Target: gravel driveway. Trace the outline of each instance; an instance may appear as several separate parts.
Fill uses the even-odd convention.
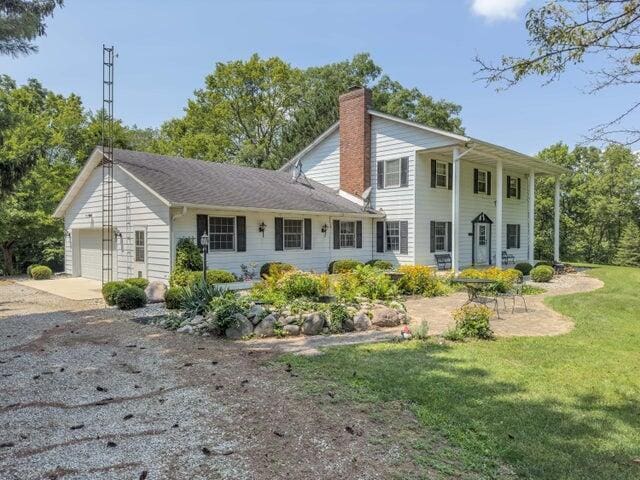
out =
[[[274,362],[273,353],[215,339],[180,335],[154,327],[134,323],[96,301],[72,301],[10,282],[0,282],[0,479],[246,479],[391,478],[414,478],[420,469],[409,460],[411,445],[421,434],[415,421],[402,405],[389,405],[389,411],[371,415],[366,407],[335,398],[331,391],[306,396],[294,371],[281,362]]]

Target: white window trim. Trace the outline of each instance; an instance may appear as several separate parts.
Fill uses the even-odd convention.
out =
[[[489,171],[485,170],[478,169],[478,174],[477,193],[475,194],[480,194],[487,195],[488,187],[488,172]],[[484,173],[485,177],[484,182],[484,189],[482,192],[479,187],[480,183],[479,181],[479,177],[481,173]]]
[[[435,253],[449,253],[447,249],[448,245],[448,234],[447,221],[439,221],[435,220],[434,225]],[[437,239],[438,235],[436,235],[437,228],[437,224],[442,224],[444,227],[444,235],[442,235],[443,239],[443,249],[437,249]]]
[[[133,243],[134,250],[133,255],[134,263],[140,263],[144,264],[147,260],[147,237],[146,228],[134,228],[134,245]],[[142,244],[143,251],[143,260],[141,261],[137,260],[137,248],[138,248],[136,235],[138,231],[143,233],[143,246]]]
[[[384,189],[395,188],[399,188],[402,183],[402,158],[393,158],[395,159],[380,160],[384,165],[383,183]],[[396,160],[398,163],[398,180],[397,184],[387,184],[386,179],[387,181],[387,174],[388,170],[387,166],[389,162],[395,162]]]
[[[209,215],[208,218],[207,228],[207,232],[209,239],[208,250],[207,254],[216,253],[222,253],[237,252],[237,222],[235,216],[215,215]],[[213,249],[211,245],[211,235],[210,226],[211,218],[229,218],[233,219],[234,230],[233,237],[233,249]]]
[[[288,251],[286,250],[293,251],[304,250],[305,241],[305,237],[304,218],[283,218],[282,229],[282,237],[283,251]],[[301,235],[301,247],[286,247],[286,238],[285,225],[287,221],[295,221],[300,222],[302,226]]]
[[[340,219],[339,224],[340,249],[354,249],[356,248],[357,240],[357,225],[355,220],[341,220]],[[343,246],[342,243],[342,228],[341,228],[343,223],[349,223],[353,224],[353,245],[351,246]]]
[[[385,229],[384,242],[384,248],[385,252],[399,253],[401,249],[401,229],[400,220],[390,220],[384,222]],[[398,232],[397,236],[398,240],[398,247],[396,250],[388,248],[388,223],[398,223]]]
[[[449,173],[448,171],[449,167],[448,162],[444,162],[442,161],[436,160],[436,183],[435,187],[437,188],[444,189],[448,189],[449,185]],[[445,185],[438,185],[438,165],[444,165],[445,171],[444,175],[445,181]]]

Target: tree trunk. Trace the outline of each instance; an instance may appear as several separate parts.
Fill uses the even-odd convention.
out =
[[[13,251],[14,241],[8,241],[2,243],[3,259],[3,265],[4,263],[3,269],[5,275],[13,275]]]

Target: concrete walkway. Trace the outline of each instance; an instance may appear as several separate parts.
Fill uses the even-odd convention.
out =
[[[71,300],[93,300],[102,298],[100,281],[77,277],[67,277],[63,278],[56,278],[49,280],[24,280],[16,281],[18,284],[39,290]]]

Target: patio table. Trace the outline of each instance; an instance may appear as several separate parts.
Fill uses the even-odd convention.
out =
[[[467,301],[463,304],[463,306],[473,302],[485,305],[491,302],[495,303],[495,310],[498,317],[500,319],[497,299],[494,297],[482,296],[481,293],[488,287],[497,284],[497,282],[490,279],[474,278],[457,278],[452,280],[452,282],[461,284],[466,288],[468,297]]]

